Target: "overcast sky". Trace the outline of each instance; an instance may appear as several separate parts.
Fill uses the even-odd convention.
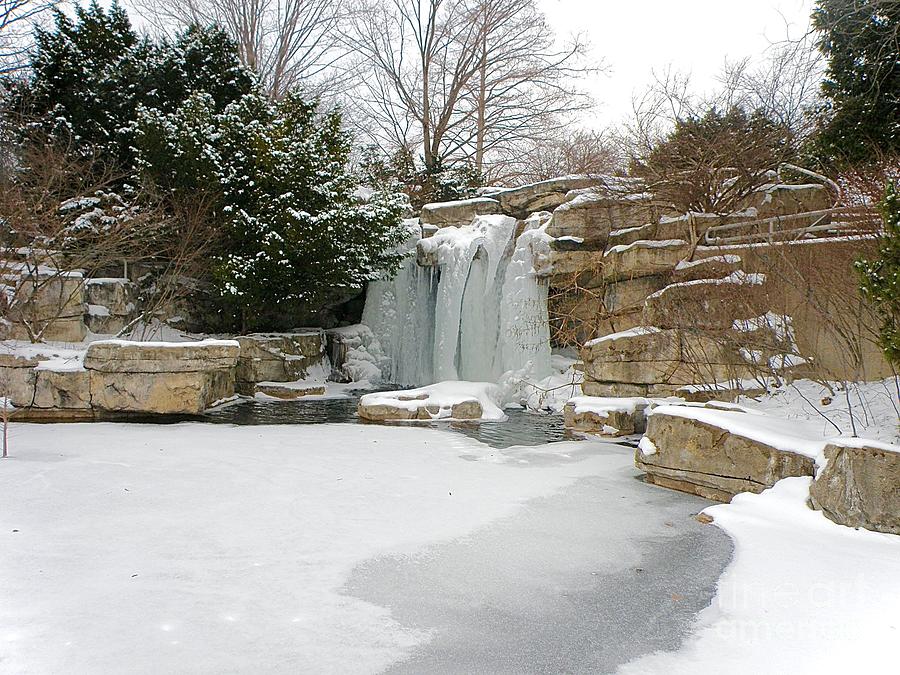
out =
[[[601,126],[618,122],[630,112],[632,95],[650,82],[652,69],[661,71],[671,64],[675,70],[691,72],[694,84],[702,91],[714,87],[714,79],[727,58],[731,60],[761,56],[770,43],[786,39],[788,29],[793,37],[801,35],[808,29],[812,0],[539,0],[552,24],[561,35],[584,31],[591,42],[595,56],[602,57],[609,68],[609,74],[595,78],[589,87],[600,103],[594,123]]]

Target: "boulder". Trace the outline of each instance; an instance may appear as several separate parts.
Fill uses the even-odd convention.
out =
[[[586,376],[598,382],[618,382],[649,385],[681,385],[741,379],[748,376],[745,362],[730,344],[702,336],[685,334],[680,331],[643,326],[588,341],[582,348]]]
[[[236,378],[239,388],[253,389],[252,385],[261,382],[293,382],[307,378],[312,367],[322,364],[325,356],[326,336],[324,331],[316,329],[286,333],[277,333],[255,334],[237,337],[237,341],[240,345],[240,354],[237,361]]]
[[[900,535],[900,448],[862,441],[857,444],[851,445],[836,443],[827,445],[824,451],[827,462],[812,484],[810,490],[810,503],[813,508],[820,510],[831,520],[842,525]]]
[[[488,215],[501,213],[501,203],[494,199],[482,197],[464,200],[426,204],[422,209],[420,219],[422,224],[440,227],[468,225],[476,217],[480,215]]]
[[[648,385],[644,384],[623,383],[617,382],[601,382],[586,378],[582,384],[582,390],[586,396],[593,397],[646,397],[648,394]]]
[[[17,302],[10,312],[11,319],[15,321],[26,320],[32,322],[38,322],[61,319],[77,318],[84,314],[83,275],[79,273],[47,271],[34,275],[23,273],[18,281]]]
[[[487,188],[481,193],[486,197],[491,197],[499,201],[503,213],[521,219],[526,218],[529,214],[539,211],[552,211],[561,205],[565,203],[570,192],[599,186],[607,182],[601,177],[579,176],[567,176],[539,182],[515,188]]]
[[[127,316],[133,314],[135,308],[134,301],[136,294],[135,285],[126,278],[92,278],[86,280],[84,286],[84,299],[87,304],[106,308],[109,315],[118,316]]]
[[[603,258],[602,275],[605,280],[610,281],[648,276],[653,276],[670,273],[680,262],[690,255],[692,246],[683,240],[641,240],[628,245],[612,247],[606,251]]]
[[[472,399],[457,401],[447,408],[428,401],[428,395],[414,398],[397,397],[398,402],[403,400],[405,404],[375,403],[368,403],[363,396],[358,406],[358,414],[361,419],[376,422],[411,420],[451,419],[458,420],[476,420],[481,418],[483,414],[483,408],[478,400]],[[418,405],[408,405],[413,401]]]
[[[646,399],[610,398],[584,396],[570,400],[564,408],[564,418],[566,428],[576,431],[610,437],[629,435],[643,431],[645,427],[645,410],[649,403]]]
[[[23,408],[31,406],[34,400],[36,375],[35,367],[40,360],[33,358],[26,358],[0,352],[0,396],[6,396],[16,408]]]
[[[324,395],[326,391],[325,383],[317,384],[286,382],[261,382],[255,384],[255,393],[261,394],[275,398],[286,400],[293,400],[302,398],[308,396]]]
[[[158,414],[199,414],[216,403],[234,396],[234,380],[233,371],[229,369],[217,369],[206,371],[143,372],[104,372],[96,371],[91,373],[91,398],[94,409],[106,412]]]
[[[691,493],[710,499],[728,501],[739,492],[761,492],[783,478],[794,476],[812,476],[816,472],[813,458],[798,453],[788,452],[731,432],[722,427],[685,416],[664,413],[657,409],[649,418],[646,435],[635,455],[636,466],[647,474],[645,479],[650,483]],[[744,415],[749,413],[721,411],[720,415]]]
[[[90,372],[91,399],[94,408],[100,411],[163,414],[195,414],[203,411],[218,401],[232,397],[235,389],[234,370],[240,350],[239,342],[229,340],[213,340],[179,343],[141,342],[112,340],[92,343],[88,348],[83,365]]]
[[[196,342],[167,343],[163,342],[140,342],[121,340],[105,340],[91,343],[88,347],[84,360],[84,367],[89,370],[110,373],[151,373],[206,372],[218,370],[229,370],[235,367],[240,351],[240,344],[234,340],[207,340]]]
[[[90,372],[84,369],[62,370],[36,369],[35,374],[35,393],[32,407],[44,409],[73,410],[90,410],[92,406],[90,379]]]

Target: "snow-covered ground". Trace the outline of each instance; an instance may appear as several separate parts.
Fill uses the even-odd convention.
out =
[[[695,634],[679,652],[648,655],[619,669],[620,675],[722,673],[756,675],[760,673],[852,673],[885,674],[897,672],[896,644],[900,636],[900,537],[839,526],[806,506],[810,478],[788,478],[760,495],[746,493],[735,497],[731,504],[709,507],[705,512],[736,541],[735,558],[721,579],[712,605],[701,614]]]
[[[714,546],[719,530],[690,519],[704,501],[637,482],[630,450],[593,440],[498,452],[461,435],[428,429],[345,425],[237,427],[222,425],[20,425],[12,427],[12,458],[0,464],[0,672],[378,672],[411,658],[409,670],[456,672],[460,648],[467,652],[466,672],[525,671],[531,663],[551,671],[606,672],[632,658],[622,672],[888,672],[900,628],[900,538],[838,527],[804,505],[806,479],[789,479],[760,496],[743,496],[708,511],[736,542],[736,557],[722,578],[717,595],[682,650],[676,650],[685,631],[671,630],[677,608],[695,603],[687,618],[709,602],[719,569],[706,562],[727,553]],[[347,591],[356,571],[384,559],[407,561],[394,576],[397,589]],[[422,620],[417,598],[428,607],[449,596],[441,621]],[[528,616],[538,641],[502,639],[522,627],[521,616]],[[442,564],[457,559],[463,576],[442,590],[439,581],[460,571]],[[427,651],[430,644],[451,660],[438,662]],[[461,630],[461,645],[446,636]],[[421,589],[411,577],[430,579]],[[402,600],[404,588],[420,595]],[[431,564],[433,577],[418,575]]]

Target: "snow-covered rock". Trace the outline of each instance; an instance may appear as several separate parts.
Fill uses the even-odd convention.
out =
[[[467,420],[480,419],[501,420],[506,418],[501,408],[501,390],[497,385],[489,383],[449,381],[415,389],[367,394],[360,398],[357,414],[363,419],[376,422],[407,420]]]
[[[824,450],[826,463],[810,487],[810,504],[815,508],[822,511],[829,519],[840,524],[894,534],[900,534],[900,446],[863,439],[841,439],[828,444]]]

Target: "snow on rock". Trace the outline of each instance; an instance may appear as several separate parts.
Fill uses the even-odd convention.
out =
[[[649,415],[665,415],[690,419],[722,429],[732,434],[750,439],[784,452],[801,454],[814,460],[818,463],[825,461],[822,452],[826,441],[821,435],[820,427],[812,423],[778,418],[747,410],[732,404],[728,406],[704,404],[700,405],[663,405],[649,411]]]
[[[605,342],[662,332],[661,328],[646,326],[639,326],[630,329],[592,339],[584,344],[584,348],[588,348]]]
[[[505,420],[506,416],[502,409],[502,392],[497,384],[479,382],[447,381],[415,389],[366,394],[360,398],[358,410],[360,417],[372,421],[410,420],[449,420],[472,419]]]
[[[696,630],[679,651],[655,653],[638,659],[620,668],[617,675],[695,675],[699,673],[728,673],[732,675],[755,675],[762,673],[894,673],[900,601],[900,537],[839,526],[806,506],[811,478],[787,478],[760,494],[740,494],[729,504],[710,507],[703,511],[735,540],[735,557],[722,577],[713,604],[700,615]]]

